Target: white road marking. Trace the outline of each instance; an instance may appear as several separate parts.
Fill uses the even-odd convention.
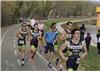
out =
[[[17,61],[19,64],[20,66],[21,64],[21,63],[19,59],[17,59]]]
[[[6,31],[2,37],[0,45],[1,45],[4,39],[4,38],[7,34],[13,27],[12,27]],[[17,25],[21,25],[19,24],[14,26],[14,27],[19,26]]]
[[[3,36],[1,40],[0,47],[2,43],[3,42],[4,38],[8,32],[10,30],[7,30]]]
[[[37,53],[46,63],[50,63],[38,52]],[[53,65],[52,69],[56,71],[58,71]]]
[[[15,49],[14,53],[17,57],[17,51]]]
[[[9,71],[8,66],[8,60],[5,60],[6,66],[6,71]]]
[[[14,42],[15,44],[15,40],[14,38]]]
[[[14,33],[13,38],[15,39],[16,38]]]
[[[14,44],[14,48],[16,48],[15,42]]]

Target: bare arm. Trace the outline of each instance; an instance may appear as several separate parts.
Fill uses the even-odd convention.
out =
[[[67,59],[64,55],[63,51],[67,46],[67,41],[65,41],[65,42],[61,47],[59,50],[60,55],[63,60],[66,61]]]
[[[28,31],[27,39],[29,42],[32,38],[31,31]]]
[[[84,43],[83,41],[82,46],[84,50],[84,51],[81,56],[81,58],[85,58],[86,55],[87,57],[87,50],[85,42]]]
[[[20,36],[21,31],[19,31],[21,30],[17,31],[15,36],[18,38],[21,38],[21,34]]]
[[[61,34],[60,38],[61,40],[65,40],[67,38],[67,34],[64,30]]]

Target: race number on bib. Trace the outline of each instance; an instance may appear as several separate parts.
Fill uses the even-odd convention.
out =
[[[80,62],[80,58],[77,58],[76,64],[79,64]]]
[[[24,40],[20,40],[19,42],[20,44],[24,44]]]
[[[100,44],[100,38],[99,36],[98,41]]]

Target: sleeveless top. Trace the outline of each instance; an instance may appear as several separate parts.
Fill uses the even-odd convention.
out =
[[[82,49],[82,41],[79,41],[77,44],[73,43],[72,39],[70,42],[69,40],[69,44],[70,44],[68,48],[68,49],[71,54],[71,55],[68,56],[72,57],[77,58],[81,56],[79,55],[82,51],[83,47]]]
[[[19,38],[18,41],[18,45],[22,45],[26,44],[26,41],[27,31],[22,31],[21,29],[21,37],[23,38]]]

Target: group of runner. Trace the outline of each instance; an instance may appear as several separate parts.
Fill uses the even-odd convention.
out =
[[[43,53],[44,57],[48,60],[49,64],[48,62],[48,67],[52,68],[52,63],[54,60],[56,65],[60,65],[59,59],[60,61],[61,59],[66,62],[66,70],[68,71],[72,71],[77,70],[79,63],[81,58],[83,58],[87,55],[87,51],[85,42],[84,41],[79,38],[81,38],[80,29],[71,29],[73,25],[73,23],[71,22],[67,22],[66,24],[68,27],[67,31],[66,29],[59,37],[59,33],[56,27],[56,23],[52,23],[50,27],[50,29],[51,30],[47,31],[46,30],[47,27],[46,27],[43,22],[39,21],[37,23],[34,19],[30,20],[29,20],[21,22],[21,26],[20,30],[16,32],[16,36],[18,39],[18,48],[20,55],[19,55],[22,67],[24,65],[25,51],[27,41],[29,41],[30,45],[30,59],[29,59],[31,63],[34,63],[34,57],[36,53],[38,50]],[[60,46],[58,46],[58,41],[61,41],[59,40],[64,41],[64,42],[65,43]],[[64,52],[65,54],[67,51],[68,55],[69,56],[64,56]],[[57,70],[60,71],[61,71],[61,69]],[[59,54],[60,56],[57,55]]]

